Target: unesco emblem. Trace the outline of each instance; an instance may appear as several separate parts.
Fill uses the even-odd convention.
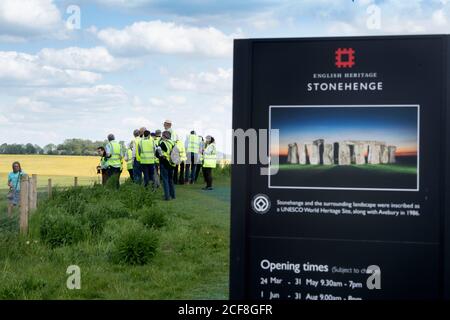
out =
[[[271,204],[270,200],[268,196],[264,194],[259,194],[255,196],[254,197],[251,203],[252,208],[255,213],[264,214],[268,212],[270,210]]]

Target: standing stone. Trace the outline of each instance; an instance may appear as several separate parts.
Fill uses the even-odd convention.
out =
[[[310,156],[310,163],[313,165],[319,165],[320,163],[319,146],[315,144],[313,144],[312,147],[312,154]]]
[[[371,143],[370,147],[369,156],[369,161],[367,161],[371,164],[380,164],[381,154],[381,145],[377,143]]]
[[[381,147],[381,162],[382,164],[386,164],[389,163],[389,152],[388,147],[384,144],[382,144]]]
[[[288,145],[288,157],[287,162],[291,164],[298,164],[299,162],[298,152],[298,148],[297,143],[293,143]]]
[[[307,162],[307,164],[310,164],[311,162],[312,147],[313,145],[308,143],[304,145],[306,146],[305,147]]]
[[[300,143],[299,142],[298,147],[299,163],[305,165],[307,163],[306,158],[306,148],[305,144]]]
[[[396,154],[395,156],[396,151],[396,147],[394,146],[389,146],[388,149],[389,159],[389,163],[396,163]]]
[[[325,165],[332,165],[334,162],[334,149],[333,144],[324,144],[323,163]]]
[[[366,145],[362,144],[364,143],[355,142],[354,148],[355,156],[355,162],[357,165],[361,165],[365,164],[365,154],[366,148],[365,150]]]
[[[339,142],[339,165],[350,165],[351,163],[350,153],[350,149],[347,143],[345,142]]]
[[[318,163],[316,164],[323,164],[323,153],[324,139],[318,139],[314,141],[313,140],[313,145],[317,146],[317,151]],[[321,148],[322,150],[322,155],[321,152]],[[322,159],[322,163],[321,161]]]

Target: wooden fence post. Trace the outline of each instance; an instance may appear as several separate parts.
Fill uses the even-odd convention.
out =
[[[78,177],[74,177],[74,187],[78,187]]]
[[[31,215],[35,209],[36,211],[37,207],[37,175],[35,174],[33,174],[31,178],[30,180],[29,178],[29,188],[28,192],[29,196],[29,204],[28,202],[29,208],[29,212]]]
[[[20,199],[20,233],[25,235],[28,231],[28,224],[29,202],[29,177],[26,175],[24,175],[21,180]]]
[[[49,178],[48,181],[47,191],[48,193],[48,198],[51,199],[52,195],[52,179]]]

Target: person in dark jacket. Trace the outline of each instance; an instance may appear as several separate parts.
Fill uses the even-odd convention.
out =
[[[172,150],[174,146],[174,143],[171,139],[171,134],[169,131],[165,131],[162,133],[162,137],[159,143],[157,152],[156,153],[160,163],[160,171],[161,177],[163,184],[164,194],[164,198],[167,202],[171,199],[175,199],[175,190],[173,178],[174,174],[174,170],[175,166],[171,163],[170,156]]]

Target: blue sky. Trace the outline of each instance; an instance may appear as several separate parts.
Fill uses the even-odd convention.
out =
[[[240,38],[333,36],[376,34],[443,33],[449,30],[450,0],[411,1],[391,0],[378,1],[372,0],[247,0],[180,0],[176,1],[148,0],[1,0],[0,5],[0,142],[17,143],[33,142],[38,144],[59,143],[68,138],[104,139],[109,132],[113,132],[121,140],[130,141],[132,129],[145,126],[153,130],[160,128],[164,119],[172,119],[176,130],[182,135],[194,128],[202,135],[213,134],[220,149],[230,153],[232,101],[232,59],[233,39]],[[66,12],[70,5],[78,6],[81,12],[79,29],[71,30],[65,26],[71,15]],[[379,9],[379,15],[373,15],[374,9]],[[379,24],[373,24],[375,17]]]
[[[409,151],[417,151],[418,120],[417,107],[321,107],[302,107],[298,108],[272,108],[272,129],[280,129],[280,145],[282,150],[287,149],[287,145],[291,143],[310,143],[315,140],[323,138],[327,144],[345,140],[380,141],[397,147],[400,152]]]

